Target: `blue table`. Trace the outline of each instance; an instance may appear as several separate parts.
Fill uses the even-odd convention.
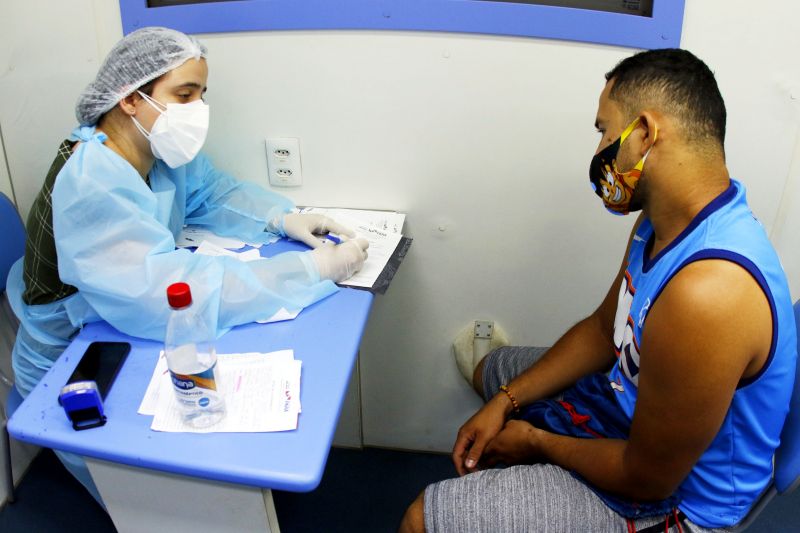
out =
[[[296,359],[302,360],[301,409],[297,430],[277,433],[237,433],[203,434],[165,433],[149,430],[152,418],[136,412],[146,389],[162,344],[123,335],[104,322],[87,324],[8,422],[9,433],[18,440],[83,455],[118,531],[278,531],[270,489],[304,492],[317,488],[322,475],[373,298],[369,292],[343,288],[335,294],[307,308],[294,321],[239,326],[222,337],[217,344],[218,353],[263,352],[292,348]],[[58,392],[73,371],[88,344],[96,340],[120,340],[130,342],[133,348],[104,404],[108,421],[104,427],[75,432],[57,401]],[[287,249],[287,242],[265,248],[264,256]]]

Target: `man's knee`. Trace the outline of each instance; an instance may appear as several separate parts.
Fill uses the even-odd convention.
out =
[[[482,398],[485,398],[484,375],[486,368],[487,361],[492,357],[491,363],[496,364],[500,360],[513,354],[513,347],[509,346],[501,346],[487,353],[474,369],[472,383],[473,387]]]
[[[408,508],[403,518],[399,529],[399,533],[425,533],[424,516],[424,492],[423,490]]]

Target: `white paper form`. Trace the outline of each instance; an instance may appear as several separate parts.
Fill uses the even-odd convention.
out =
[[[340,217],[345,217],[351,219],[356,219],[361,222],[390,233],[402,233],[402,230],[406,215],[392,211],[363,210],[355,209],[333,208],[305,207],[298,212],[305,214],[318,214],[326,216],[338,221]]]
[[[216,256],[229,256],[245,262],[261,259],[260,252],[256,249],[252,249],[242,252],[234,252],[207,241],[202,241],[197,248],[195,253],[203,255]],[[270,317],[262,320],[257,320],[258,323],[265,323],[291,320],[297,317],[301,310],[296,310],[290,311],[282,307],[274,314]]]
[[[158,431],[207,433],[212,432],[253,432],[282,431],[296,429],[300,404],[299,397],[300,389],[301,361],[293,359],[293,353],[290,349],[266,354],[257,353],[239,354],[218,354],[218,371],[219,385],[225,399],[227,412],[225,418],[209,428],[194,428],[183,422],[179,405],[174,393],[163,355],[159,357],[151,382],[139,410],[140,414],[154,414],[151,429]]]
[[[153,416],[155,414],[158,403],[158,398],[160,394],[162,381],[170,382],[164,350],[161,350],[152,376],[147,388],[144,396],[137,412],[139,414]]]
[[[171,393],[172,389],[171,381],[168,372],[165,352],[161,350],[152,376],[138,410],[138,414],[147,415],[151,416],[155,415],[159,396],[162,389]],[[259,361],[265,356],[269,356],[273,363],[285,363],[293,360],[293,350],[280,350],[282,351],[271,352],[267,354],[257,353],[233,354],[240,359],[237,361],[241,364],[254,360]],[[229,354],[218,354],[218,358],[227,359]],[[299,398],[297,400],[298,411],[300,409]]]
[[[405,214],[389,211],[381,211],[335,208],[305,207],[299,211],[304,214],[318,214],[327,216],[356,231],[357,237],[365,237],[369,241],[368,257],[361,270],[339,285],[372,288],[390,259],[402,237],[402,229],[405,219]]]
[[[176,246],[182,248],[199,246],[203,241],[207,241],[220,247],[227,249],[239,249],[247,244],[257,249],[262,245],[258,243],[247,243],[238,239],[220,236],[207,229],[197,226],[185,226],[176,240]]]
[[[227,249],[211,241],[203,240],[197,246],[195,253],[198,254],[212,256],[227,256],[235,258],[241,261],[246,262],[261,259],[260,253],[258,249],[252,249],[242,252],[235,252]]]
[[[260,320],[256,320],[257,323],[268,323],[292,320],[298,316],[301,310],[290,311],[282,307],[277,311],[270,317],[266,319]]]
[[[385,267],[403,237],[401,233],[396,233],[381,229],[366,222],[340,214],[335,220],[349,227],[355,231],[357,237],[363,237],[369,242],[368,257],[361,269],[351,277],[340,283],[343,285],[369,288],[373,286]]]

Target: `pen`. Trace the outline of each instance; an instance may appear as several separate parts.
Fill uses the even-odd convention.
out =
[[[337,245],[341,243],[341,238],[330,233],[324,236],[326,237],[324,238]]]

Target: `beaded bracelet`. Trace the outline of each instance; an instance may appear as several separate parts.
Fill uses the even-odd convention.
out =
[[[513,407],[513,411],[516,413],[520,413],[520,407],[518,402],[514,396],[506,385],[502,385],[498,388],[506,394],[511,402]]]

